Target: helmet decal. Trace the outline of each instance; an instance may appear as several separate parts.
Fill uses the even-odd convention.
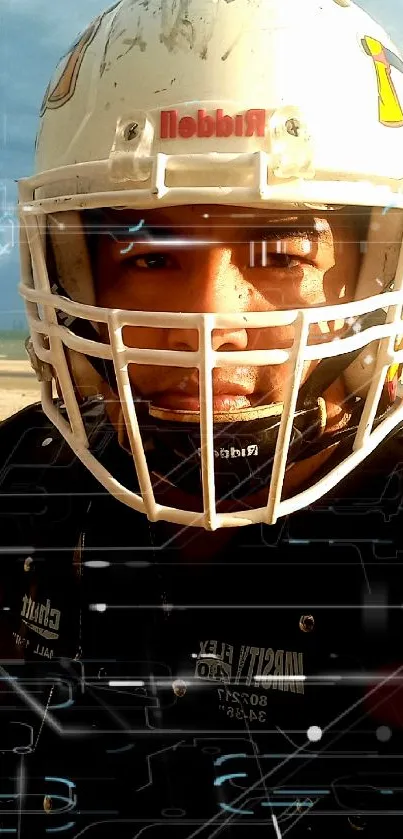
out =
[[[399,127],[403,125],[403,111],[392,79],[391,72],[392,67],[403,74],[403,63],[402,59],[385,47],[377,40],[366,35],[361,42],[364,50],[373,60],[375,68],[378,88],[379,120],[382,124],[388,127]]]
[[[68,102],[74,94],[78,77],[85,54],[89,46],[95,37],[98,31],[102,21],[106,14],[110,13],[119,3],[115,3],[114,5],[106,10],[94,20],[78,38],[69,50],[62,58],[64,61],[60,74],[57,78],[56,82],[52,79],[46,90],[40,113],[41,118],[47,109],[58,109]]]

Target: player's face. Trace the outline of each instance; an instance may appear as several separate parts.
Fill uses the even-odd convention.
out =
[[[360,249],[356,223],[351,212],[280,212],[239,208],[185,206],[140,212],[114,213],[116,225],[127,224],[129,232],[123,239],[107,233],[100,238],[96,262],[96,293],[98,306],[154,312],[219,313],[258,312],[327,305],[352,299],[360,261]],[[268,367],[247,366],[214,369],[214,410],[232,410],[256,404],[282,401],[289,371],[287,363]],[[198,410],[198,374],[196,369],[130,364],[129,375],[136,390],[162,408]],[[213,334],[213,349],[217,351],[286,348],[291,346],[294,336],[294,325],[261,329],[216,329]],[[198,332],[190,329],[124,327],[124,340],[128,345],[139,348],[193,351],[198,349]],[[309,342],[330,341],[342,333],[344,322],[324,322],[311,328]],[[308,363],[304,372],[305,379],[310,369]]]

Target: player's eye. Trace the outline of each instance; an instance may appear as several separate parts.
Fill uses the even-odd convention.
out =
[[[169,254],[157,253],[145,253],[131,256],[130,264],[141,270],[159,270],[172,267],[172,260]]]
[[[301,258],[285,253],[268,253],[266,260],[266,267],[273,267],[281,269],[290,269],[295,268],[300,266],[303,261]],[[259,263],[264,266],[264,262]]]
[[[260,242],[251,242],[249,248],[249,267],[273,269],[288,271],[299,267],[308,261],[303,254],[295,253],[295,247],[291,247],[294,253],[287,253],[286,248],[284,247],[274,249],[273,244],[265,241]]]

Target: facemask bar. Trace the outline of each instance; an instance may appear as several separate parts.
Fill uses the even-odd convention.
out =
[[[369,173],[344,172],[342,178],[339,171],[326,170],[315,172],[313,167],[307,176],[306,159],[301,165],[298,150],[291,152],[287,143],[282,152],[253,151],[238,154],[218,153],[169,155],[159,152],[141,159],[142,172],[146,166],[147,180],[138,171],[139,162],[134,153],[126,156],[129,169],[114,171],[112,151],[108,159],[64,166],[37,174],[20,182],[20,200],[27,212],[33,196],[38,189],[35,207],[45,213],[55,213],[64,209],[75,210],[130,206],[145,209],[163,205],[213,203],[261,206],[262,200],[270,201],[271,206],[320,205],[353,205],[403,208],[403,180],[375,178]],[[195,171],[211,185],[194,185]],[[311,167],[312,161],[310,156],[308,162]]]
[[[42,362],[53,366],[61,388],[68,418],[68,423],[53,402],[51,382],[42,382],[42,399],[44,411],[89,470],[111,494],[154,521],[161,519],[188,526],[198,526],[210,530],[259,522],[274,523],[279,517],[306,506],[328,491],[365,458],[403,418],[403,405],[394,406],[387,417],[372,431],[385,372],[389,365],[403,362],[403,351],[394,351],[396,338],[402,331],[403,251],[401,247],[395,281],[395,291],[351,303],[300,310],[216,315],[133,312],[100,308],[73,302],[51,292],[40,225],[45,202],[28,202],[26,197],[21,208],[22,231],[21,244],[22,280],[20,291],[25,301],[35,351]],[[225,514],[217,512],[214,492],[213,401],[212,372],[214,367],[241,365],[262,366],[287,362],[293,365],[284,399],[284,407],[277,441],[267,506]],[[339,355],[365,346],[378,339],[380,344],[374,375],[355,440],[353,452],[324,478],[303,492],[283,501],[281,497],[291,433],[304,361]],[[128,372],[128,364],[137,363],[197,368],[199,372],[201,461],[204,512],[196,513],[156,503],[139,429]],[[80,413],[63,347],[113,361],[132,453],[139,481],[142,497],[124,487],[104,468],[89,450],[89,443]],[[262,328],[294,324],[295,338],[291,350],[268,350],[215,353],[212,348],[213,329]],[[198,329],[200,350],[192,352],[134,349],[125,345],[122,335],[124,325]],[[382,308],[389,310],[386,323],[325,345],[307,345],[309,327],[322,321],[360,315]],[[78,337],[58,322],[56,309],[72,316],[108,325],[110,345]],[[94,196],[76,196],[74,203],[94,207]],[[56,201],[52,198],[45,209],[54,213]],[[45,350],[41,336],[49,336],[50,348]]]

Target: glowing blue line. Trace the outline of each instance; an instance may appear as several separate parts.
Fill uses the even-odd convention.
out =
[[[239,809],[234,808],[230,805],[224,804],[225,803],[220,803],[220,807],[224,810],[235,814],[243,814],[254,815],[254,812],[249,810]]]
[[[293,806],[304,807],[302,806],[311,807],[312,805],[312,801],[311,803],[298,801],[299,800],[290,801],[272,802],[271,801],[265,802],[261,802],[261,806],[274,807],[289,807]]]
[[[289,544],[310,544],[310,541],[312,540],[302,539],[290,539],[288,540]]]
[[[139,231],[142,227],[144,225],[145,221],[143,218],[139,223],[138,225],[129,227],[128,229],[128,233],[135,233]],[[120,253],[123,254],[127,254],[133,248],[135,243],[131,242],[126,249],[121,249]]]
[[[232,753],[224,755],[223,755],[219,757],[214,761],[214,765],[217,766],[221,765],[227,760],[235,758],[246,758],[249,756],[245,753]]]
[[[76,822],[70,822],[65,825],[58,827],[52,828],[48,828],[46,829],[46,833],[60,832],[63,831],[68,830],[71,828],[75,827]]]
[[[214,780],[214,786],[220,786],[226,781],[235,778],[247,777],[247,773],[231,773],[233,774],[224,775],[220,776]]]
[[[295,794],[301,795],[318,794],[320,795],[325,794],[330,794],[330,790],[319,790],[307,789],[299,790],[285,789],[283,790],[272,790],[273,794],[286,794],[290,795]]]
[[[385,215],[389,210],[393,208],[397,209],[398,207],[398,205],[394,202],[390,204],[383,208],[382,213],[382,215]]]
[[[49,776],[45,776],[45,781],[52,781],[64,784],[68,786],[69,788],[74,789],[76,787],[75,783],[68,779],[64,778]]]
[[[124,249],[121,249],[120,253],[123,255],[129,253],[134,246],[134,242],[130,242],[132,243],[129,243],[128,247]]]
[[[53,709],[57,709],[66,708],[70,707],[75,704],[75,700],[72,698],[69,699],[64,702],[59,704],[53,704],[49,706]]]
[[[135,226],[133,226],[129,227],[128,231],[129,233],[133,232],[137,232],[141,229],[145,222],[145,220],[143,219]]]

